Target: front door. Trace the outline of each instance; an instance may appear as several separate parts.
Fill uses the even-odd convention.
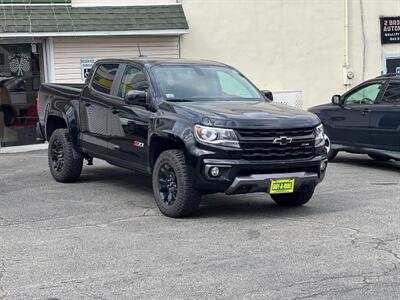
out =
[[[332,129],[332,139],[336,141],[339,144],[363,147],[367,147],[371,145],[370,136],[370,114],[372,105],[374,105],[379,98],[380,93],[383,86],[383,82],[376,82],[372,83],[368,83],[359,87],[345,95],[343,105],[337,107],[337,109],[330,112],[329,119]]]
[[[132,65],[126,65],[121,78],[121,84],[115,90],[115,94],[119,100],[113,101],[113,105],[110,110],[109,124],[110,138],[109,151],[112,157],[119,160],[122,163],[136,169],[142,169],[147,165],[148,157],[148,129],[151,112],[146,108],[142,106],[130,105],[125,104],[124,98],[127,92],[131,90],[149,91],[149,87],[148,80],[143,70],[140,66]]]
[[[380,102],[372,107],[371,116],[371,142],[375,148],[391,151],[400,151],[400,82],[389,82],[387,87]]]
[[[82,136],[81,140],[83,148],[103,157],[108,155],[108,141],[109,137],[108,124],[109,106],[108,104],[109,100],[112,96],[111,92],[113,87],[114,81],[119,65],[120,64],[103,64],[96,67],[91,81],[87,87],[86,86],[82,92],[80,104],[80,115]]]

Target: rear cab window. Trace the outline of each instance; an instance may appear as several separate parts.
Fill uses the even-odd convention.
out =
[[[119,67],[119,64],[100,64],[96,69],[93,75],[93,78],[91,84],[92,88],[97,91],[106,94],[111,94],[114,79],[115,79],[116,74]]]

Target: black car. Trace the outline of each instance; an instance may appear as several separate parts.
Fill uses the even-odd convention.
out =
[[[318,115],[324,126],[325,134],[329,137],[330,143],[330,148],[328,156],[331,161],[337,155],[338,151],[344,151],[355,153],[368,154],[372,159],[383,161],[387,161],[391,159],[400,160],[400,77],[393,74],[388,74],[364,82],[342,95],[333,95],[331,104],[319,105],[308,110]]]
[[[310,113],[272,102],[271,92],[261,92],[237,70],[224,64],[208,61],[169,60],[143,59],[129,60],[111,59],[98,61],[94,66],[84,86],[48,84],[40,86],[38,134],[49,141],[48,159],[51,173],[58,182],[69,182],[77,180],[80,175],[84,158],[91,164],[93,158],[103,159],[114,165],[151,175],[156,203],[166,216],[179,217],[190,215],[198,206],[202,194],[222,192],[228,194],[260,192],[269,193],[274,201],[280,205],[297,206],[309,201],[317,184],[322,181],[325,175],[327,164],[323,127],[318,117]]]

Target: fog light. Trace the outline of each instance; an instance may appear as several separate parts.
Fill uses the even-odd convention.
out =
[[[327,164],[324,160],[322,163],[321,161],[320,169],[321,171],[325,171],[325,170],[327,166]]]
[[[212,167],[209,172],[212,177],[217,177],[220,173],[220,171],[218,167]]]

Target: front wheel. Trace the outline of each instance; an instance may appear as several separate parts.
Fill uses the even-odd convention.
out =
[[[82,170],[83,162],[83,157],[74,158],[72,138],[69,133],[67,129],[56,129],[49,140],[48,153],[48,162],[51,174],[56,181],[63,182],[73,182],[77,180],[80,176]]]
[[[176,218],[191,216],[196,210],[201,200],[201,194],[193,186],[193,181],[187,169],[184,153],[180,150],[166,150],[158,158],[154,166],[152,178],[153,190],[156,203],[161,212],[166,216]]]
[[[306,204],[312,197],[314,192],[314,188],[309,187],[297,192],[289,194],[274,194],[270,195],[273,200],[277,205],[282,206],[292,207],[295,206],[300,206]]]

